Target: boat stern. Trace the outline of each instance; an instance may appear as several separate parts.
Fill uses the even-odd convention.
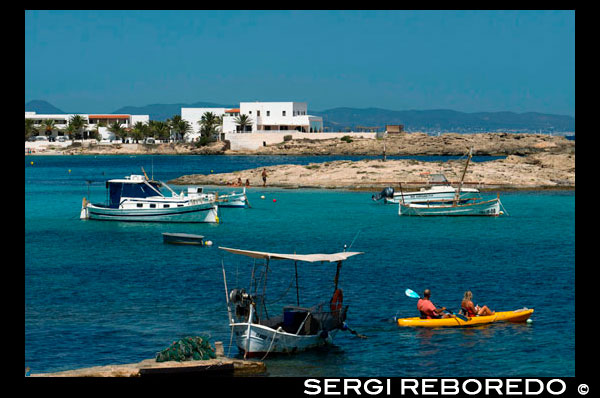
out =
[[[90,203],[86,200],[88,199],[84,197],[82,201],[82,206],[80,214],[80,219],[89,219],[88,204]]]

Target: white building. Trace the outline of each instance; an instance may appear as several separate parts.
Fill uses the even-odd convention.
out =
[[[308,115],[306,102],[241,102],[239,108],[228,109],[224,108],[181,108],[181,118],[187,120],[192,126],[194,133],[189,135],[191,139],[196,138],[199,134],[199,121],[205,112],[210,112],[223,117],[222,133],[250,133],[289,132],[323,132],[323,121],[321,117]],[[242,131],[236,121],[239,115],[245,115],[249,117],[251,123]]]
[[[186,140],[191,141],[195,141],[200,135],[200,125],[198,122],[201,120],[203,115],[208,112],[211,112],[217,116],[217,117],[224,116],[227,108],[181,108],[181,118],[186,121],[190,124],[193,131],[186,136]]]
[[[100,127],[97,125],[101,124],[105,126],[109,126],[117,121],[123,128],[130,128],[138,122],[146,124],[149,122],[149,115],[112,114],[77,114],[83,118],[86,125],[84,131],[92,131],[98,129],[101,135],[103,140],[111,140],[115,139],[114,134],[108,131],[108,127]],[[44,121],[49,119],[54,121],[54,127],[52,131],[51,137],[64,136],[66,128],[71,117],[75,116],[75,114],[38,114],[35,112],[25,112],[25,119],[30,119],[34,120],[34,128],[43,129]]]
[[[239,113],[247,115],[251,119],[252,125],[251,132],[258,132],[281,131],[315,132],[323,132],[323,123],[321,117],[312,116],[307,114],[307,104],[304,102],[240,102]],[[223,128],[224,132],[235,132],[239,131],[239,127],[234,122],[235,118],[229,118],[227,126],[224,119],[224,124]]]

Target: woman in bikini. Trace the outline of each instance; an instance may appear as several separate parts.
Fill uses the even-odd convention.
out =
[[[466,291],[464,295],[463,299],[461,303],[461,313],[464,315],[469,317],[493,315],[495,312],[490,310],[485,304],[483,307],[475,306],[472,301],[473,296],[471,291]]]

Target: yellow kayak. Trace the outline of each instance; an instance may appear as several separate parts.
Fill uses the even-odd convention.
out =
[[[404,318],[397,319],[398,326],[419,327],[464,327],[484,324],[502,321],[517,322],[525,322],[535,310],[524,308],[519,310],[501,312],[497,312],[492,315],[486,316],[482,316],[470,317],[468,321],[464,321],[456,317],[436,319],[423,319],[418,317]]]

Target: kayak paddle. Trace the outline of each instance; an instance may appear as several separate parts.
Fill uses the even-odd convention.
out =
[[[415,292],[410,289],[406,289],[405,292],[406,296],[413,298],[419,299],[421,298],[418,293]],[[466,322],[470,319],[461,314],[455,314],[450,310],[446,308],[446,311],[458,318]]]

